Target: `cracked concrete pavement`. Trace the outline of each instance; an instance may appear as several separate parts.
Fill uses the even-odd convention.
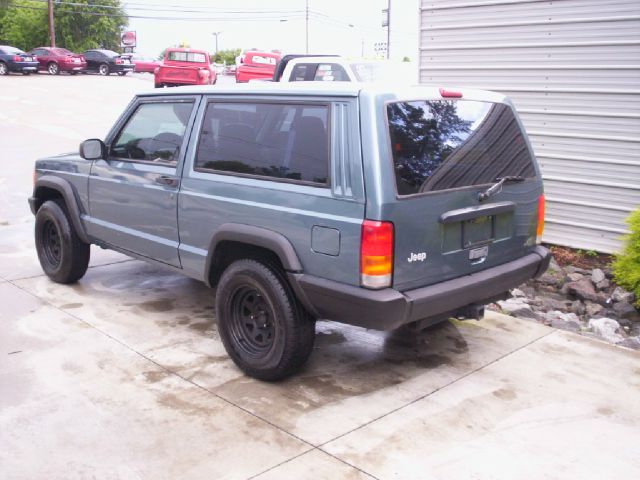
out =
[[[37,157],[74,149],[83,138],[102,136],[137,90],[151,87],[150,77],[40,76],[2,78],[0,133],[6,167],[0,175],[0,424],[0,479],[249,479],[455,479],[570,478],[595,479],[640,477],[640,353],[495,313],[479,322],[450,322],[415,335],[399,332],[379,332],[319,321],[316,346],[307,367],[297,376],[274,385],[245,377],[227,357],[218,336],[213,310],[214,292],[196,281],[93,246],[91,268],[76,286],[52,284],[39,269],[32,238],[33,221],[25,201],[31,190],[32,161]],[[50,102],[51,92],[65,97],[63,112]]]

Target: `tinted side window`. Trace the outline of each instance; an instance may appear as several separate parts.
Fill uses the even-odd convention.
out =
[[[309,81],[313,80],[317,66],[317,64],[298,64],[293,67],[289,80],[290,81]]]
[[[110,155],[118,158],[142,161],[175,164],[179,157],[180,149],[193,106],[193,102],[174,102],[172,103],[155,103],[141,104],[129,119],[112,145]]]
[[[533,160],[522,131],[511,108],[503,104],[473,101],[455,101],[436,100],[391,103],[387,107],[391,144],[398,195],[404,195],[492,183],[503,176],[521,176],[527,178],[536,176]]]
[[[316,81],[350,81],[347,74],[343,67],[337,64],[319,64],[313,80]]]
[[[307,105],[251,103],[210,103],[207,107],[200,137],[195,166],[197,170],[211,170],[308,182],[328,185],[329,158],[328,151],[328,121],[329,107],[325,105]]]

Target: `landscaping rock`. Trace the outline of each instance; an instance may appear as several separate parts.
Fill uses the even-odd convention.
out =
[[[623,340],[619,345],[637,350],[640,350],[640,336],[636,336],[634,337],[630,337]]]
[[[625,319],[632,321],[640,321],[640,315],[633,305],[629,303],[623,301],[614,303],[613,310],[618,318]]]
[[[596,288],[599,290],[605,290],[609,288],[610,286],[610,281],[607,279],[605,279],[597,283],[596,284]]]
[[[563,288],[568,294],[576,297],[581,300],[597,301],[598,299],[595,289],[593,285],[589,279],[584,278],[581,280],[577,281],[566,284]]]
[[[581,329],[579,318],[573,313],[565,313],[558,311],[550,311],[545,316],[545,322],[555,328],[557,328],[570,331],[579,332]]]
[[[569,274],[572,273],[578,273],[584,275],[589,275],[592,273],[588,270],[573,266],[566,266],[563,270]]]
[[[602,339],[611,343],[619,343],[623,341],[624,337],[618,333],[620,330],[620,325],[616,320],[604,317],[605,318],[593,318],[589,320],[588,325],[590,329],[594,332],[594,334]]]
[[[570,311],[571,301],[566,299],[558,299],[551,297],[536,297],[540,299],[540,306],[543,311],[549,311],[558,310],[564,312]]]
[[[535,281],[541,284],[546,285],[561,287],[564,282],[562,277],[563,276],[548,272],[545,273]]]
[[[526,298],[527,296],[523,291],[517,288],[513,288],[515,289],[512,289],[510,293],[511,293],[512,297],[517,298]]]
[[[580,273],[574,272],[575,273],[569,273],[567,276],[571,282],[577,282],[583,279],[584,277],[584,275]]]
[[[506,300],[497,302],[501,310],[507,314],[520,318],[533,319],[537,319],[536,315],[535,315],[530,306],[526,303],[520,298],[511,298]]]
[[[635,295],[631,292],[629,292],[620,287],[616,287],[612,293],[611,297],[614,302],[620,302],[633,303],[635,299]]]
[[[584,315],[586,310],[585,307],[584,303],[578,300],[577,300],[573,302],[572,301],[570,308],[571,312],[579,316]]]
[[[587,301],[585,305],[585,314],[590,317],[596,317],[602,315],[603,310],[604,312],[604,307],[600,304]]]
[[[606,279],[606,277],[604,271],[598,268],[597,268],[592,271],[591,275],[591,279],[595,286],[596,285]]]

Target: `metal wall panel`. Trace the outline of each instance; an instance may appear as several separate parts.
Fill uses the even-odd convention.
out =
[[[627,230],[623,219],[640,204],[640,0],[479,0],[475,1],[423,0],[421,5],[420,82],[501,91],[512,98],[527,129],[542,169],[547,199],[545,241],[580,248],[611,252],[620,249],[620,236]]]

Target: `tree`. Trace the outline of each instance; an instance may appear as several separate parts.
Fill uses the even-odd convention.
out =
[[[210,55],[212,61],[216,63],[235,64],[235,60],[237,56],[239,56],[241,52],[240,47],[235,49],[228,49],[220,50],[214,54]]]
[[[73,0],[73,5],[62,3],[54,3],[54,22],[56,30],[56,46],[63,47],[73,51],[81,51],[91,48],[100,48],[117,49],[119,45],[119,33],[129,23],[119,0],[101,0],[99,5],[90,0]],[[49,44],[46,3],[27,0],[0,0],[0,39],[6,43],[25,50]]]

